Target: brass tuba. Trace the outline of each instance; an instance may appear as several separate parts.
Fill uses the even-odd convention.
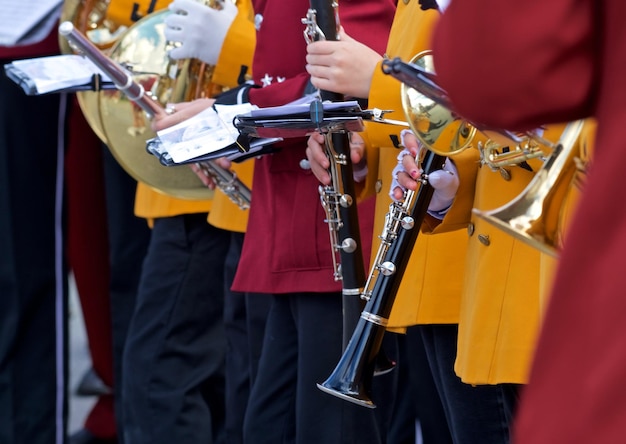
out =
[[[161,103],[188,101],[206,95],[211,96],[221,92],[223,88],[211,82],[213,67],[194,59],[175,61],[170,59],[167,54],[171,46],[164,36],[164,19],[171,11],[164,9],[147,14],[129,27],[110,19],[107,15],[109,0],[66,0],[62,17],[72,22],[77,30],[85,34],[96,47],[107,52],[109,57],[127,68],[133,75],[133,79],[140,84]],[[78,93],[78,100],[86,119],[94,131],[107,146],[121,166],[135,179],[146,184],[157,191],[174,197],[188,199],[207,199],[212,197],[213,191],[206,188],[188,167],[164,167],[155,156],[148,155],[146,151],[146,141],[155,136],[145,112],[118,90],[104,91]],[[218,7],[218,1],[210,0],[209,6]],[[64,42],[65,51],[71,51]]]

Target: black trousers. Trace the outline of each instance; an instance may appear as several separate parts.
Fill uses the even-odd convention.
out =
[[[245,421],[244,434],[246,444],[279,444],[283,443],[314,444],[327,444],[352,443],[375,444],[382,442],[382,432],[379,427],[373,410],[358,406],[318,390],[316,384],[324,381],[332,372],[340,358],[342,345],[342,299],[339,293],[323,294],[300,293],[273,296],[267,321],[263,347],[257,377],[253,386]]]
[[[271,298],[265,294],[256,294],[235,292],[230,289],[236,272],[244,237],[243,233],[232,232],[230,245],[225,264],[225,289],[224,322],[227,343],[226,366],[226,419],[225,423],[226,443],[231,444],[243,444],[243,424],[250,394],[250,389],[255,380],[262,348],[266,320]]]
[[[128,333],[123,364],[124,432],[126,444],[223,443],[224,411],[224,374],[226,343],[223,324],[224,272],[224,261],[230,241],[229,233],[207,224],[207,214],[194,214],[159,219],[155,221],[148,253],[144,262],[136,306]]]
[[[456,358],[458,331],[458,324],[447,325],[421,325],[417,327],[420,331],[424,342],[425,351],[431,368],[436,387],[439,393],[454,443],[471,444],[508,444],[510,440],[510,428],[518,398],[519,384],[473,385],[463,383],[454,371],[454,362]]]
[[[62,182],[64,105],[67,97],[57,95],[29,97],[2,73],[0,77],[0,442],[4,444],[62,444],[65,433],[67,410],[66,388],[67,376],[67,280],[67,269],[63,259]],[[9,61],[0,61],[0,67]]]
[[[103,157],[110,259],[110,295],[112,331],[114,378],[115,411],[118,439],[120,444],[124,443],[124,403],[122,391],[123,379],[122,362],[130,323],[135,307],[142,268],[142,264],[147,253],[151,232],[145,219],[134,216],[134,206],[137,183],[117,162],[107,147],[103,145]]]
[[[440,397],[436,387],[426,353],[420,330],[418,326],[407,327],[406,334],[400,334],[386,333],[397,337],[399,353],[397,366],[398,378],[397,395],[396,402],[393,407],[393,419],[387,439],[389,444],[414,444],[416,440],[416,424],[418,420],[423,444],[452,444],[452,439]]]

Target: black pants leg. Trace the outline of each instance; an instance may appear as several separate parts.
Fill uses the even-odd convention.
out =
[[[127,444],[221,443],[223,438],[224,408],[224,367],[226,344],[223,323],[223,297],[224,261],[230,241],[229,233],[213,227],[206,222],[207,214],[195,214],[156,219],[148,253],[144,264],[137,302],[130,328],[124,356],[123,394],[125,406],[125,436]]]
[[[122,362],[128,329],[135,306],[142,264],[148,248],[151,232],[145,220],[134,215],[134,205],[137,182],[120,166],[107,147],[103,145],[105,185],[110,256],[110,287],[114,374],[115,413],[119,443],[124,443],[123,427],[124,423],[122,388],[123,383]]]
[[[518,384],[481,385],[475,386],[463,383],[454,371],[454,362],[456,358],[458,327],[455,323],[450,325],[427,325],[419,326],[435,382],[441,397],[450,429],[455,443],[460,444],[508,444],[510,440],[510,427],[517,400]]]
[[[410,376],[410,390],[420,425],[423,440],[424,444],[452,444],[452,438],[440,396],[436,386],[426,352],[419,325],[407,329],[406,339],[407,354]]]
[[[20,88],[0,73],[0,442],[4,444],[62,444],[66,430],[67,404],[67,270],[63,256],[63,157],[64,145],[62,137],[63,132],[65,95],[26,96]],[[9,61],[0,61],[0,67]]]
[[[286,443],[309,444],[346,444],[350,443],[377,444],[383,440],[373,410],[355,405],[323,392],[317,388],[316,384],[324,381],[331,373],[341,356],[342,340],[342,302],[340,293],[319,294],[305,293],[273,296],[267,321],[264,343],[256,381],[253,387],[244,427],[246,444],[273,444]]]
[[[230,245],[225,264],[225,281],[224,324],[227,342],[226,365],[226,421],[225,425],[226,439],[227,444],[243,444],[243,425],[251,387],[254,381],[260,357],[265,327],[265,323],[269,309],[270,296],[262,294],[254,294],[235,292],[230,289],[238,264],[244,237],[243,233],[232,232]]]

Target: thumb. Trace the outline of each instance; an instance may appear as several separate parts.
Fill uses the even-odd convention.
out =
[[[359,163],[364,158],[365,154],[365,144],[364,140],[360,134],[353,132],[349,132],[349,142],[351,161],[354,163]]]
[[[178,60],[183,59],[192,58],[193,56],[188,49],[188,48],[183,45],[178,47],[177,47],[170,50],[168,54],[169,57],[174,60]]]
[[[354,39],[346,33],[344,27],[342,26],[340,26],[339,34],[338,34],[340,42],[341,41],[345,41],[347,42],[354,41]]]

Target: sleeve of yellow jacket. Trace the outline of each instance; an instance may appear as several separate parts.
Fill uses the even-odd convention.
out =
[[[117,26],[130,26],[135,22],[153,12],[161,10],[167,7],[172,0],[109,0],[106,12],[106,20]]]
[[[214,81],[219,84],[232,87],[236,85],[242,70],[251,68],[256,40],[256,34],[254,26],[254,13],[251,2],[247,0],[239,0],[237,4],[238,8],[238,14],[228,31],[213,77]],[[221,192],[217,192],[214,197],[212,209],[209,215],[208,220],[211,225],[223,229],[236,232],[245,232],[248,219],[248,210],[243,210],[231,201],[228,196]],[[254,169],[254,160],[250,159],[241,163],[232,165],[232,170],[242,182],[251,189]],[[247,75],[251,74],[248,69]]]
[[[244,233],[246,230],[248,219],[249,210],[243,210],[233,203],[225,193],[217,191],[214,196],[212,209],[208,217],[208,222],[215,227],[230,231]],[[254,164],[254,160],[250,159],[241,163],[232,165],[232,170],[242,182],[251,189],[253,176]]]
[[[212,79],[214,83],[228,87],[233,87],[237,86],[243,73],[250,77],[253,56],[256,42],[256,33],[254,25],[254,13],[250,0],[239,0],[237,3],[238,9],[238,13],[230,27],[225,38]]]

